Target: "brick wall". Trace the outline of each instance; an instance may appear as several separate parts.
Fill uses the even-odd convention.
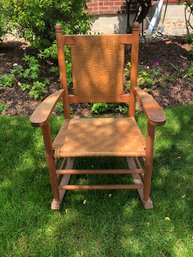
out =
[[[97,15],[100,14],[110,14],[125,13],[126,11],[126,0],[89,0],[87,4],[88,8],[88,12],[91,14]],[[135,7],[136,6],[133,6],[133,10]],[[132,11],[132,6],[131,9]]]
[[[88,8],[88,12],[91,14],[97,15],[102,14],[110,14],[125,13],[126,11],[126,0],[88,0],[87,4]],[[130,7],[130,13],[135,12],[136,8],[136,4],[134,3],[138,0],[132,0],[132,3]],[[179,1],[179,0],[169,0],[169,3],[179,3]],[[168,0],[164,0],[165,3]],[[183,1],[184,0],[180,0],[182,3]],[[153,0],[155,1],[157,0]]]

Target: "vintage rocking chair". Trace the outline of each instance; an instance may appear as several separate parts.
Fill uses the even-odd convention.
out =
[[[153,208],[150,192],[151,183],[154,137],[155,127],[165,123],[165,117],[161,108],[150,95],[137,87],[138,52],[139,36],[139,23],[134,23],[132,29],[132,34],[100,35],[63,35],[61,25],[55,25],[57,43],[61,85],[62,89],[48,97],[39,105],[30,118],[30,121],[33,126],[42,128],[51,186],[54,197],[50,209],[59,210],[66,190],[103,189],[137,189],[145,209]],[[70,119],[70,104],[85,103],[95,103],[100,102],[129,103],[129,118],[90,118]],[[121,156],[126,158],[129,169],[95,170],[85,170],[73,169],[74,157],[85,157],[87,156],[93,157],[108,156]],[[128,185],[119,184],[101,185],[69,185],[70,176],[75,174],[131,174],[133,178],[134,184]],[[65,121],[54,141],[52,139],[50,130],[49,119],[54,108],[59,99],[63,99]],[[130,94],[124,94],[123,89],[124,65],[124,46],[131,43],[131,61]],[[134,118],[135,114],[136,96],[141,104],[147,118],[147,134],[145,139]],[[69,95],[66,74],[64,47],[65,45],[70,46],[72,63],[73,89],[73,95]],[[61,166],[57,170],[57,160],[63,159]],[[144,160],[144,165],[139,161],[138,157]]]

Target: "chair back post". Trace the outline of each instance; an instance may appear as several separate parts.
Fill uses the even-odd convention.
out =
[[[130,98],[129,115],[130,117],[134,117],[135,116],[136,98],[134,92],[134,88],[138,87],[137,86],[138,67],[138,60],[139,42],[139,23],[135,22],[132,26],[132,37],[131,56],[131,66],[130,87]]]
[[[65,91],[63,97],[64,112],[65,118],[69,119],[70,117],[70,111],[68,95],[68,88],[66,74],[66,67],[64,51],[64,42],[62,30],[62,25],[60,24],[56,24],[55,29],[57,43],[58,55],[58,61],[60,73],[60,79],[61,87],[65,89]]]

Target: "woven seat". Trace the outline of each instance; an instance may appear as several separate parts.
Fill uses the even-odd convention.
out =
[[[63,35],[61,25],[56,25],[56,34],[60,75],[61,89],[45,99],[36,109],[30,118],[30,121],[33,126],[42,128],[51,186],[54,197],[50,209],[59,210],[66,191],[67,190],[125,190],[136,189],[145,208],[148,209],[153,207],[152,201],[150,195],[155,127],[165,124],[165,117],[161,108],[155,101],[152,96],[137,87],[138,50],[139,42],[139,23],[134,23],[132,27],[132,34],[100,35]],[[128,110],[128,118],[86,118],[72,119],[70,108],[70,104],[80,104],[82,103],[127,103],[129,107]],[[97,169],[74,169],[73,164],[76,157],[103,157],[114,156],[123,157],[129,166],[125,169]],[[70,184],[70,176],[77,175],[87,174],[91,175],[96,174],[100,176],[112,174],[119,176],[121,174],[132,175],[134,184],[105,184],[101,185]],[[52,139],[49,119],[57,103],[61,98],[63,103],[65,120],[54,141]],[[125,45],[131,45],[130,93],[125,91],[124,86]],[[138,98],[147,119],[146,137],[144,137],[139,128],[135,119],[136,98]],[[73,95],[69,94],[66,73],[66,65],[64,47],[69,46],[71,57]]]
[[[60,130],[53,144],[55,158],[71,157],[92,156],[145,156],[145,140],[141,132],[133,118],[90,118],[92,119],[84,118],[79,119],[74,119],[66,121]]]

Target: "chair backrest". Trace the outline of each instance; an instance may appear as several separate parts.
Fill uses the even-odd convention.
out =
[[[72,68],[72,72],[74,93],[77,97],[79,102],[88,102],[88,100],[92,102],[115,102],[119,101],[119,97],[123,92],[124,51],[124,45],[120,43],[121,36],[102,36],[98,35],[96,36],[76,36],[72,37],[74,43],[71,47]]]
[[[139,34],[139,25],[134,23],[132,34],[98,35],[63,35],[61,25],[55,25],[58,51],[58,56],[60,72],[61,86],[66,89],[65,100],[68,104],[71,103],[105,102],[129,102],[130,98],[129,94],[124,94],[124,49],[126,44],[131,44],[131,89],[137,85],[138,48]],[[64,50],[65,45],[70,46],[72,64],[73,96],[69,96],[67,92],[68,90],[66,78],[66,72]]]

